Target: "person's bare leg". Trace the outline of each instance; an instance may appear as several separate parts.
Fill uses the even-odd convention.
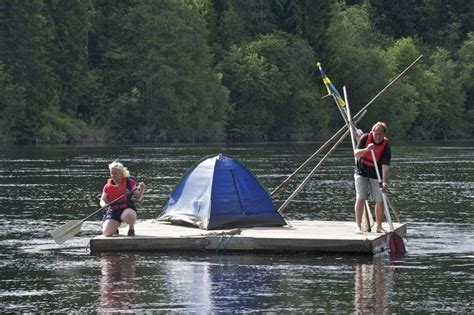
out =
[[[117,230],[120,226],[120,222],[117,221],[112,219],[108,219],[102,223],[102,232],[104,236],[109,237],[113,235]]]
[[[365,200],[361,199],[357,199],[355,205],[355,218],[357,227],[356,232],[357,233],[359,234],[362,233],[361,222],[362,224],[362,218]]]
[[[383,202],[376,202],[375,213],[376,211],[376,232],[379,233],[385,233],[386,231],[382,228],[383,212]]]
[[[136,212],[133,210],[129,208],[125,209],[121,216],[121,220],[129,225],[129,236],[134,236],[134,226],[136,222]]]

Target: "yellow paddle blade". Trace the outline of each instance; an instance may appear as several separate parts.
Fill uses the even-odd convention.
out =
[[[80,230],[82,226],[83,221],[79,220],[72,220],[54,230],[50,231],[50,234],[57,244],[62,244],[69,239],[75,236]]]

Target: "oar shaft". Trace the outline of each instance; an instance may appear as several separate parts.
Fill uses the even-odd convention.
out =
[[[388,195],[386,195],[387,202],[390,208],[393,212],[396,218],[398,223],[401,223],[401,219],[399,214]]]
[[[355,129],[355,125],[353,124],[352,119],[349,103],[347,96],[346,88],[347,87],[343,86],[343,91],[345,100],[346,108],[347,124],[350,129],[351,137],[351,141],[353,152],[355,152],[356,147],[355,134],[354,136]],[[355,155],[354,158],[355,164],[357,161]]]
[[[418,62],[420,61],[423,56],[424,55],[421,55],[414,61],[403,71],[388,84],[377,94],[355,115],[354,114],[354,119],[358,118],[361,113],[365,110],[378,98],[391,86],[403,76],[410,69]]]
[[[292,178],[296,175],[306,166],[314,159],[314,157],[324,150],[328,145],[343,134],[344,130],[346,130],[347,126],[345,125],[341,128],[329,139],[315,152],[306,160],[291,174],[276,188],[271,192],[271,196],[275,196],[279,191],[287,185]]]
[[[312,177],[322,164],[329,156],[338,146],[346,137],[349,133],[348,129],[345,132],[333,146],[323,157],[319,162],[312,170],[298,187],[280,207],[277,211],[281,212],[285,209],[294,198],[302,189],[305,185]],[[358,118],[361,119],[365,115],[366,111]]]
[[[382,192],[382,195],[384,207],[384,211],[387,218],[387,220],[389,224],[391,231],[393,231],[395,230],[393,224],[390,214],[389,209],[389,207],[387,203],[386,194]]]
[[[303,181],[297,188],[290,196],[281,206],[277,211],[282,212],[302,189],[305,185],[328,157],[337,147],[346,137],[349,133],[347,130],[333,146],[323,157],[319,162],[312,170]]]
[[[384,208],[384,212],[390,227],[391,231],[394,231],[394,227],[391,218],[389,211],[389,208],[387,202],[386,196],[384,192],[380,192],[382,193],[383,204]],[[371,149],[372,160],[373,162],[377,177],[379,184],[380,187],[382,187],[382,181],[378,167],[376,158],[375,153],[373,149]]]

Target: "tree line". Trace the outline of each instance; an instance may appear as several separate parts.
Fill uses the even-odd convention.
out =
[[[439,139],[472,138],[474,120],[474,2],[469,0],[436,0],[430,1],[392,0],[158,0],[5,0],[0,3],[0,142],[21,144],[42,143],[90,143],[113,142],[132,143],[278,141],[323,140],[344,124],[331,99],[323,97],[326,93],[315,62],[320,61],[325,71],[340,91],[346,86],[353,113],[357,112],[393,78],[420,55],[424,55],[422,61],[378,100],[359,125],[365,131],[377,120],[387,121],[390,136],[402,139]]]

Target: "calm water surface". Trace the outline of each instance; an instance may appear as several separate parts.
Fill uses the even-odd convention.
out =
[[[271,144],[223,146],[103,147],[73,146],[9,147],[0,149],[0,243],[2,248],[0,262],[0,312],[129,312],[152,311],[210,313],[249,312],[392,313],[473,313],[474,265],[473,208],[474,196],[474,142],[454,143],[392,143],[394,156],[390,194],[404,221],[408,224],[407,257],[394,261],[385,253],[371,257],[300,254],[296,255],[207,253],[120,253],[91,255],[88,247],[89,239],[100,233],[100,214],[85,223],[79,235],[61,246],[56,245],[47,232],[70,220],[84,218],[98,208],[100,191],[108,175],[107,164],[116,158],[124,162],[134,177],[147,183],[146,199],[139,207],[139,219],[156,218],[172,190],[189,167],[206,155],[222,153],[237,159],[248,167],[270,191],[278,185],[318,148],[320,144]],[[352,158],[347,144],[337,150],[284,212],[286,219],[325,220],[353,220],[353,197]],[[309,168],[273,200],[280,206],[303,179]]]

